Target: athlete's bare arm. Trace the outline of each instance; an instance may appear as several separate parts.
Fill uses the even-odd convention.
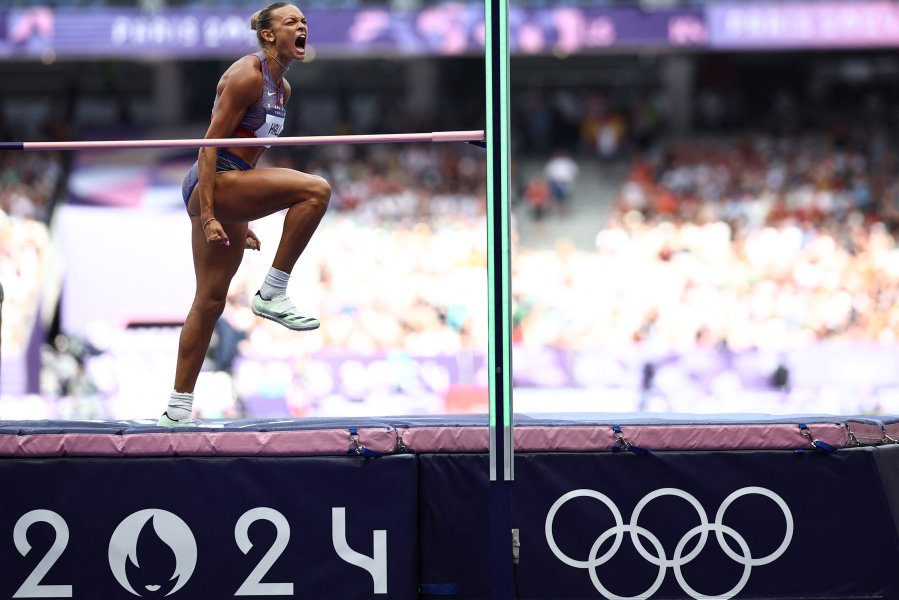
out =
[[[257,102],[262,92],[263,80],[261,71],[256,67],[258,60],[254,57],[244,57],[229,68],[220,80],[217,89],[219,100],[205,138],[231,138],[248,107]],[[199,195],[200,207],[199,216],[202,223],[207,223],[203,230],[209,243],[227,243],[227,238],[220,222],[209,219],[215,218],[213,193],[218,149],[213,147],[205,147],[200,150],[198,159]]]

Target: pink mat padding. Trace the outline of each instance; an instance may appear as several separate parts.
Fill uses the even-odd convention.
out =
[[[813,447],[796,424],[728,424],[724,425],[639,425],[622,427],[622,435],[632,445],[655,451],[680,450],[800,449]],[[618,443],[611,426],[583,425],[567,426],[519,426],[514,429],[515,450],[523,452],[564,452],[611,451]],[[401,431],[403,443],[416,452],[486,452],[489,447],[489,430],[485,427],[438,427],[413,428]],[[839,448],[850,446],[846,426],[837,423],[809,424],[809,430],[815,439]]]
[[[888,443],[890,440],[899,441],[899,423],[893,423],[889,424],[885,424],[883,428],[883,434],[889,438],[889,440],[885,439],[883,440]]]
[[[0,456],[19,457],[110,456],[287,456],[344,455],[353,448],[348,429],[337,429],[254,431],[192,431],[133,433],[64,433],[16,435],[0,435]],[[796,424],[757,423],[739,424],[712,424],[625,425],[621,427],[621,436],[632,445],[652,451],[775,450],[812,449],[812,444]],[[358,428],[359,443],[370,451],[384,454],[403,450],[402,446],[417,453],[460,452],[482,453],[489,451],[489,429],[484,426],[448,426]],[[611,426],[591,424],[517,426],[514,432],[516,452],[606,452],[622,446]],[[843,423],[810,423],[808,430],[814,439],[838,448],[856,445],[849,435],[850,429],[860,444],[878,444],[884,436],[880,425],[854,422],[848,427]],[[894,425],[890,436],[899,439],[899,425]]]
[[[855,438],[860,445],[876,445],[885,442],[884,437],[885,427],[880,424],[874,423],[867,423],[855,421],[848,423],[847,427],[849,431]],[[897,434],[899,434],[899,428],[897,428]]]
[[[483,427],[431,426],[433,427],[410,428],[400,431],[404,445],[415,452],[419,453],[424,452],[484,452],[489,450],[489,428]]]
[[[347,429],[331,430],[312,430],[253,432],[220,432],[134,433],[125,435],[105,434],[43,434],[10,436],[0,436],[0,455],[24,457],[33,456],[273,456],[334,455],[347,454],[351,447]],[[387,428],[370,429],[360,428],[358,432],[360,443],[370,450],[381,453],[392,452],[396,449],[396,431]]]
[[[626,440],[633,445],[651,450],[731,450],[754,449],[787,449],[812,448],[811,441],[805,437],[796,424],[726,424],[722,425],[694,425],[622,427],[622,433]],[[809,431],[815,439],[839,448],[848,446],[848,435],[844,424],[809,424]]]

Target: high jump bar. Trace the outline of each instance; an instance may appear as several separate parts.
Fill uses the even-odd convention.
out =
[[[408,142],[467,142],[477,145],[484,145],[485,130],[472,130],[470,131],[448,131],[440,132],[328,136],[311,136],[268,138],[264,137],[192,139],[129,140],[70,141],[54,142],[0,142],[0,151],[49,151],[111,149],[229,147],[273,146],[294,146],[348,144],[399,143]]]

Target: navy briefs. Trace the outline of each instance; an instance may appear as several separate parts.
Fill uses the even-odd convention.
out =
[[[224,150],[219,150],[216,165],[216,173],[233,170],[246,171],[254,168],[245,162],[240,158],[233,154]],[[182,184],[182,193],[185,206],[187,206],[190,197],[199,180],[198,169],[198,163],[195,162],[185,177]]]

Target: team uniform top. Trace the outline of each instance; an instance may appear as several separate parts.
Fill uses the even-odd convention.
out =
[[[270,72],[266,57],[261,51],[255,54],[260,60],[264,80],[262,93],[259,100],[248,108],[238,125],[234,134],[241,137],[278,137],[282,131],[286,112],[284,108],[284,87],[282,78],[275,81]],[[212,110],[213,115],[220,99],[217,94]]]

